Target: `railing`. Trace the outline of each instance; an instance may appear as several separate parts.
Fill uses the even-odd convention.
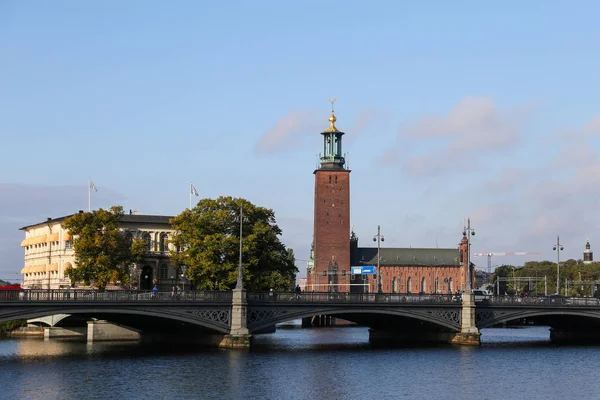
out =
[[[135,291],[113,290],[102,291],[94,290],[45,290],[41,289],[21,290],[0,290],[0,301],[19,301],[23,302],[34,301],[200,301],[231,302],[232,296],[232,292],[226,291],[180,291],[176,293],[172,292]]]
[[[309,302],[354,303],[371,303],[375,302],[380,303],[424,303],[429,304],[452,303],[461,303],[460,298],[450,294],[408,294],[386,293],[347,293],[325,292],[304,292],[300,293],[290,292],[263,292],[259,293],[248,293],[247,298],[249,302],[266,302],[289,303]]]
[[[527,306],[531,305],[540,306],[600,306],[600,299],[593,297],[576,297],[556,296],[553,295],[549,296],[486,296],[486,298],[480,301],[475,300],[477,304],[504,305],[522,305]]]

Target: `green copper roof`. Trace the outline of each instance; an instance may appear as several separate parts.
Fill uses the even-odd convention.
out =
[[[380,248],[380,265],[385,266],[453,266],[458,265],[458,249],[434,248]],[[377,248],[367,247],[369,248],[357,248],[356,253],[353,257],[353,265],[377,265]]]

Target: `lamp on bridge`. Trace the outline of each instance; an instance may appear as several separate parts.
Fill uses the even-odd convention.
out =
[[[466,278],[465,293],[470,294],[472,291],[471,273],[470,250],[470,236],[475,236],[475,231],[471,228],[470,223],[470,218],[468,218],[467,227],[463,231],[463,237],[465,237],[467,242],[466,244],[467,246],[465,254],[466,262],[466,274],[467,274]]]
[[[380,225],[378,225],[378,229],[377,233],[378,234],[373,237],[373,241],[377,241],[377,281],[378,279],[377,287],[377,291],[378,293],[382,293],[382,282],[380,266],[380,243],[384,241],[384,236],[381,235],[380,230]]]
[[[560,243],[559,236],[557,236],[557,243],[553,246],[553,250],[558,252],[557,253],[557,274],[556,295],[560,294],[560,288],[559,290],[560,280],[560,251],[564,250],[564,248]],[[567,293],[564,294],[567,295]]]
[[[243,288],[243,271],[242,262],[243,230],[243,218],[244,220],[243,211],[243,206],[244,205],[240,204],[240,208],[239,221],[240,225],[239,240],[239,258],[238,273],[236,285],[235,289],[242,290]]]

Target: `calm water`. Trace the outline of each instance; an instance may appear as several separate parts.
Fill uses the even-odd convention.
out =
[[[489,329],[483,331],[483,345],[477,348],[444,346],[440,347],[375,349],[369,346],[367,328],[323,329],[319,330],[279,329],[276,334],[256,336],[255,346],[251,351],[209,350],[182,344],[98,343],[88,344],[83,342],[33,339],[0,340],[0,398],[7,399],[270,399],[426,399],[600,399],[600,346],[555,346],[548,343],[548,329],[543,327],[529,327],[520,329]]]

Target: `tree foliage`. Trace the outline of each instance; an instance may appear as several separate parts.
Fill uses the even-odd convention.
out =
[[[244,286],[248,291],[262,291],[271,288],[279,290],[288,290],[293,287],[297,271],[293,251],[286,248],[279,239],[282,232],[276,223],[273,210],[257,206],[244,199],[228,197],[220,197],[215,200],[211,199],[203,199],[191,210],[186,210],[170,221],[175,232],[171,242],[177,250],[172,250],[170,254],[173,263],[179,266],[186,265],[185,276],[201,290],[229,290],[235,287],[237,279],[240,250],[240,205],[243,209],[242,238],[242,258]]]
[[[492,277],[491,282],[496,289],[496,282],[498,277],[509,277],[507,281],[500,280],[500,294],[520,294],[524,293],[535,294],[554,293],[556,292],[557,267],[556,261],[530,261],[521,266],[504,265],[496,268]],[[600,285],[600,262],[595,262],[585,265],[582,260],[569,259],[560,262],[560,284],[561,294],[572,296],[591,296],[592,292],[597,297],[600,293],[594,282]],[[528,282],[516,282],[511,279],[512,277],[523,278],[536,278]],[[537,278],[541,280],[536,282]]]
[[[75,260],[77,267],[65,271],[73,282],[81,282],[103,289],[111,282],[119,281],[126,284],[129,280],[128,265],[141,259],[145,250],[145,241],[140,238],[133,240],[124,235],[119,226],[124,213],[122,206],[114,206],[107,210],[100,209],[90,212],[84,212],[73,215],[64,221],[63,226],[73,237],[73,246],[75,254]]]

